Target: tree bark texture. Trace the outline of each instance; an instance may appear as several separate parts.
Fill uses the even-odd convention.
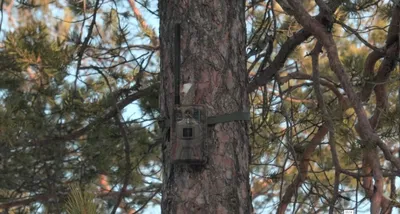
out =
[[[248,95],[246,91],[247,83],[245,43],[245,0],[200,0],[196,1],[184,0],[159,0],[160,23],[161,74],[160,107],[162,117],[172,118],[174,103],[174,27],[178,22],[181,26],[181,105],[201,104],[207,106],[208,116],[212,116],[241,111],[249,111]],[[220,214],[243,213],[252,213],[249,179],[249,143],[247,125],[247,121],[235,121],[208,126],[206,148],[208,155],[208,162],[203,166],[192,166],[172,164],[170,156],[171,146],[170,137],[163,143],[163,184],[162,213],[216,213]],[[175,132],[174,128],[171,123],[170,136]]]

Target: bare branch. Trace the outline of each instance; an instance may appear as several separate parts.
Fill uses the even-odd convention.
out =
[[[305,27],[297,32],[284,43],[276,56],[266,69],[262,70],[258,73],[256,75],[250,82],[247,88],[248,93],[252,92],[260,86],[264,85],[270,81],[279,71],[282,68],[288,57],[298,45],[299,45],[309,38],[312,35]],[[331,1],[328,5],[331,9],[332,13],[340,6],[341,2],[339,1]],[[319,13],[315,18],[316,22],[321,22],[325,15],[324,13]]]

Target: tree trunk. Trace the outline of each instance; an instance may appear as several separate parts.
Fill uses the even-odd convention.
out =
[[[161,79],[160,101],[161,117],[172,118],[174,103],[174,25],[180,22],[181,28],[181,104],[198,104],[207,106],[208,116],[220,115],[240,111],[249,111],[248,96],[246,91],[247,79],[245,52],[245,0],[207,0],[191,1],[159,0],[160,21]],[[243,213],[252,213],[249,179],[249,156],[250,152],[247,125],[247,121],[235,121],[208,126],[206,149],[208,156],[207,164],[200,166],[192,166],[171,164],[171,143],[169,137],[163,145],[163,163],[164,167],[163,176],[164,181],[162,192],[162,213],[216,213],[220,214]],[[172,125],[170,135],[176,131]]]

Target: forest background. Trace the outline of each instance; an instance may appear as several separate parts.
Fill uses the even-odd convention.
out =
[[[84,198],[80,202],[95,200],[97,212],[159,213],[161,200],[161,147],[157,139],[160,128],[157,123],[159,112],[158,94],[160,66],[158,2],[146,0],[69,0],[65,1],[35,0],[1,0],[0,43],[0,210],[5,213],[61,213],[71,208],[71,195],[76,194]],[[333,35],[340,61],[349,79],[348,87],[330,68],[328,52],[318,44],[316,39],[306,26],[296,21],[296,11],[285,1],[254,0],[246,2],[247,52],[247,67],[252,118],[249,124],[249,135],[251,143],[250,179],[254,213],[267,213],[278,210],[302,213],[315,213],[333,210],[353,209],[361,213],[370,211],[377,190],[381,193],[379,202],[396,212],[400,206],[398,190],[400,119],[399,80],[398,76],[400,4],[396,1],[363,0],[325,1],[302,0],[304,8]],[[377,147],[371,149],[358,125],[360,118],[348,89],[355,91],[378,140]],[[374,157],[376,161],[369,162],[368,157]]]

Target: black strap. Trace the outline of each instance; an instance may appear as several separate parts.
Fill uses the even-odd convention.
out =
[[[250,119],[250,113],[248,112],[234,112],[232,113],[225,114],[221,115],[213,116],[207,118],[207,124],[209,125],[213,125],[219,123],[223,123],[235,121],[249,121]],[[170,120],[168,119],[161,119],[163,120],[159,120],[160,128],[163,130],[170,128]]]
[[[219,123],[224,123],[234,121],[249,121],[250,119],[250,113],[248,112],[232,112],[234,113],[225,114],[221,115],[213,116],[207,118],[207,124],[210,125],[216,124]]]
[[[249,121],[250,119],[250,113],[248,112],[234,112],[232,113],[226,114],[208,117],[207,120],[207,124],[209,125],[213,125],[219,123],[223,123],[235,121]],[[170,120],[168,119],[162,119],[158,120],[161,131],[161,132],[157,134],[158,136],[156,142],[160,141],[160,143],[165,142],[165,137],[166,137],[170,127]]]
[[[175,98],[175,103],[176,105],[180,105],[180,72],[181,60],[180,41],[180,24],[176,24],[175,27],[175,38],[174,42],[175,56],[174,60],[175,60],[174,64],[174,68],[175,72],[174,71],[174,76]]]

